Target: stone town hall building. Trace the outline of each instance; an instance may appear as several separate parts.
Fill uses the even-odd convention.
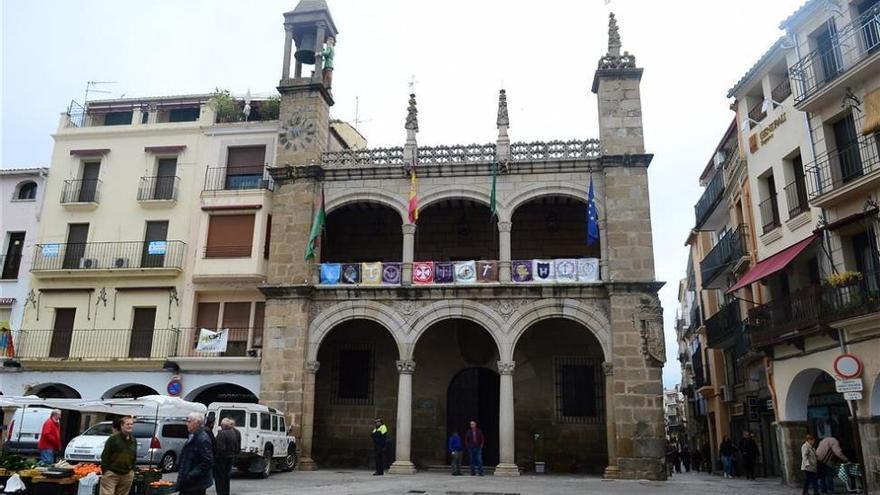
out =
[[[600,132],[599,140],[517,143],[508,141],[506,97],[502,90],[497,117],[498,141],[487,145],[419,147],[415,95],[410,97],[405,146],[397,148],[331,151],[330,107],[334,97],[323,77],[322,45],[338,32],[324,0],[305,0],[285,16],[286,39],[281,82],[280,130],[275,167],[269,170],[278,187],[274,194],[268,279],[261,289],[267,298],[260,401],[287,411],[300,429],[301,467],[367,465],[371,447],[368,435],[374,415],[384,417],[394,442],[392,474],[447,463],[446,438],[451,430],[464,431],[469,419],[478,419],[488,439],[484,459],[499,474],[515,475],[544,461],[548,470],[593,472],[621,478],[662,478],[664,446],[661,370],[665,354],[652,248],[647,169],[653,155],[644,152],[639,84],[642,73],[633,56],[622,51],[616,21],[610,18],[608,51],[599,61],[591,89],[598,97]],[[327,214],[322,245],[314,260],[303,259],[318,200],[323,190]],[[599,213],[600,243],[586,244],[586,198],[591,177]],[[407,207],[412,163],[416,163],[420,212],[416,223],[409,222]],[[497,217],[490,213],[493,167],[497,167]],[[335,78],[355,77],[340,66]],[[474,280],[474,266],[483,274]]]

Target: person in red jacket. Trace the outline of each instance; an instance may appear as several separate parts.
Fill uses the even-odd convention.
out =
[[[55,460],[55,453],[61,451],[61,436],[60,425],[61,411],[56,409],[51,412],[50,416],[43,425],[38,442],[38,448],[40,451],[40,461],[47,464],[54,464]]]
[[[465,436],[465,445],[469,454],[470,467],[471,475],[479,474],[479,476],[483,476],[482,450],[485,444],[485,438],[481,430],[477,426],[476,421],[470,421],[470,427]]]

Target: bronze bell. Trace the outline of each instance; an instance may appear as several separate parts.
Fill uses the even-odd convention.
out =
[[[296,33],[295,34],[296,50],[294,56],[296,60],[302,64],[314,65],[316,61],[316,49],[317,31],[314,27],[310,27]]]

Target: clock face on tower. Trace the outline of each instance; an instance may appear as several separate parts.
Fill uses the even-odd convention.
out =
[[[309,145],[314,141],[316,129],[314,120],[306,116],[305,112],[296,112],[287,120],[283,122],[279,134],[279,139],[280,143],[286,150],[293,151],[298,151]]]

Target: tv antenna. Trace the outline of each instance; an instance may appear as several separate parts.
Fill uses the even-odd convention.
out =
[[[110,91],[96,88],[101,85],[112,84],[116,84],[116,81],[87,81],[83,103],[84,106],[88,99],[89,93],[99,93],[108,94],[113,93]]]
[[[353,125],[356,130],[358,129],[361,123],[369,122],[373,119],[361,119],[359,116],[359,97],[356,96],[355,117],[354,115]]]

